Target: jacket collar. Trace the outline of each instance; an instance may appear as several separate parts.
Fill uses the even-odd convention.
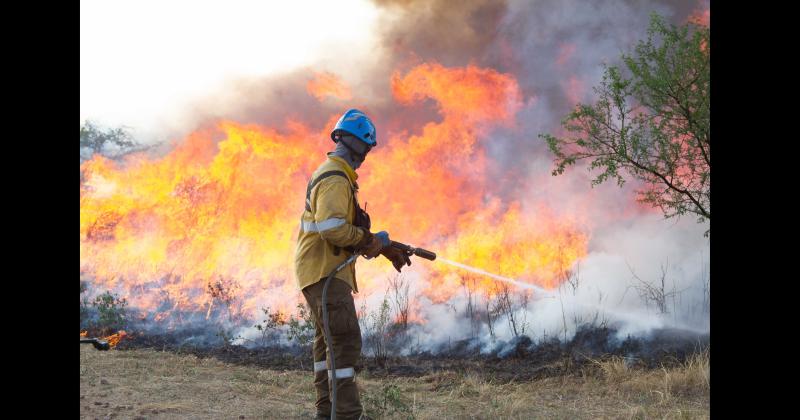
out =
[[[333,156],[330,154],[328,154],[328,159],[333,161],[337,163],[345,172],[348,176],[351,181],[355,186],[358,175],[353,169],[345,160],[338,156]]]

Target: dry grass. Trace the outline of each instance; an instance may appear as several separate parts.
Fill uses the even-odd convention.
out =
[[[680,367],[649,370],[631,369],[622,358],[598,362],[595,371],[580,375],[547,378],[531,382],[498,384],[486,381],[477,376],[455,372],[438,372],[419,378],[377,378],[365,373],[359,376],[363,403],[370,414],[378,418],[454,419],[470,418],[515,419],[544,418],[707,418],[709,414],[709,354],[705,353],[692,358]],[[199,359],[194,356],[143,350],[97,352],[89,346],[82,346],[80,354],[80,394],[81,418],[162,419],[314,418],[314,393],[311,372],[263,370],[227,364],[211,359]]]

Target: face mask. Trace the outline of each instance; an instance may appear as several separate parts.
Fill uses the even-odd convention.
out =
[[[353,169],[357,169],[365,159],[371,148],[369,145],[352,136],[342,136],[337,143],[337,146],[334,154],[343,158],[350,164]]]

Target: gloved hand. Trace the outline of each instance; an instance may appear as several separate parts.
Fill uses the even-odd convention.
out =
[[[388,248],[391,242],[390,242],[388,233],[384,230],[373,235],[371,234],[371,238],[367,244],[362,248],[360,252],[368,259],[373,258],[380,254],[383,249]]]
[[[410,258],[406,253],[399,249],[390,246],[385,248],[381,251],[381,255],[382,255],[391,261],[395,269],[399,272],[401,272],[401,268],[405,265],[411,266],[411,262]]]

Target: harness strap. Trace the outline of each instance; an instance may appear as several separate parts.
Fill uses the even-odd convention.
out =
[[[350,182],[348,177],[343,171],[337,170],[328,171],[321,174],[315,179],[310,180],[307,187],[306,196],[306,200],[305,209],[310,212],[311,208],[310,195],[313,188],[322,180],[328,177],[333,176],[341,176],[346,178]]]
[[[347,179],[351,186],[351,189],[353,193],[353,204],[357,213],[361,211],[355,192],[355,188],[350,181],[349,177],[342,171],[338,170],[331,170],[333,171],[328,171],[321,174],[315,179],[310,180],[307,187],[305,209],[310,212],[311,210],[311,205],[310,196],[313,189],[319,182],[328,177],[333,176],[341,176]],[[334,255],[338,256],[343,248],[334,245]],[[345,247],[344,249],[350,253],[356,252],[352,247]],[[304,231],[318,231],[306,226],[304,221]],[[318,225],[316,229],[319,229]]]

